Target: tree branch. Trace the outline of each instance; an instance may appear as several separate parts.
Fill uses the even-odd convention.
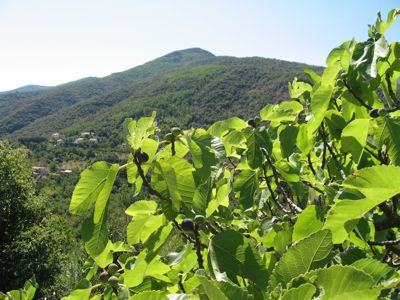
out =
[[[281,189],[286,201],[291,209],[296,213],[301,213],[302,209],[295,204],[293,200],[291,200],[291,198],[287,189],[287,185],[285,184],[280,183],[279,178],[279,174],[276,169],[272,162],[266,149],[265,148],[261,148],[262,151],[267,160],[267,161],[270,166],[275,180],[275,184]]]
[[[199,225],[195,224],[194,232],[195,238],[195,244],[197,259],[199,267],[199,269],[204,269],[204,263],[201,251],[201,243],[199,234],[198,230],[198,226]]]
[[[307,186],[322,194],[324,194],[326,193],[311,183],[303,179],[301,179],[301,182]]]
[[[141,178],[143,182],[143,184],[147,189],[149,193],[163,200],[165,200],[172,203],[171,199],[165,197],[160,194],[157,190],[153,189],[149,182],[148,181],[141,166],[141,164],[139,160],[138,159],[137,154],[136,156],[134,152],[133,154],[133,160],[137,168],[139,175]]]
[[[388,73],[387,72],[385,77],[388,87],[388,91],[390,96],[394,102],[395,106],[398,108],[400,108],[400,104],[399,100],[393,90],[390,79],[390,74]]]
[[[341,165],[338,160],[332,148],[329,144],[326,138],[326,136],[324,130],[323,125],[322,123],[322,128],[319,128],[319,132],[324,144],[328,150],[336,166],[337,167],[342,178],[342,179],[346,179],[346,176],[343,170]]]
[[[398,239],[394,240],[388,240],[379,242],[373,241],[368,241],[368,244],[373,245],[383,246],[390,245],[395,245],[400,243],[400,236]]]
[[[359,97],[349,85],[346,79],[344,82],[344,84],[345,86],[350,93],[361,105],[369,110],[373,109],[372,108],[372,107],[364,102],[361,98],[362,97]]]
[[[316,175],[316,172],[313,166],[311,159],[311,155],[309,154],[308,153],[307,158],[308,164],[310,169],[314,176]]]

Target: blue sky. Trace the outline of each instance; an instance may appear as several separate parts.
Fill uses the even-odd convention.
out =
[[[162,0],[0,0],[0,90],[7,90],[28,84],[54,85],[90,76],[104,76],[114,72],[125,70],[175,50],[193,47],[201,47],[217,55],[246,56],[260,56],[322,65],[330,50],[344,41],[355,37],[358,41],[366,38],[368,24],[374,23],[377,11],[382,11],[384,18],[391,8],[400,7],[400,1],[356,0],[341,1],[309,0]],[[390,41],[400,40],[400,19],[391,29],[387,36]]]

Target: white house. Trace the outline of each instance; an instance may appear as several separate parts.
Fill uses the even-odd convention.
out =
[[[73,143],[76,144],[80,144],[84,142],[86,140],[83,138],[79,138],[75,139]]]
[[[32,170],[35,175],[47,175],[49,173],[49,169],[44,167],[34,166],[33,165]]]

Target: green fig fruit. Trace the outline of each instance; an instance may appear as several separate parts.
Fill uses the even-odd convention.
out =
[[[205,223],[206,219],[203,215],[196,215],[194,218],[194,222],[197,224],[201,224]]]
[[[181,129],[178,127],[173,127],[172,129],[171,127],[171,131],[174,136],[175,137],[179,136],[181,133]]]
[[[369,114],[371,118],[375,118],[379,117],[379,109],[375,108],[374,108],[370,110]]]
[[[194,230],[194,224],[192,220],[190,219],[184,219],[181,224],[181,227],[183,231],[193,232]]]
[[[144,163],[148,161],[149,159],[149,158],[148,154],[144,152],[140,152],[138,155],[138,159],[140,163]]]
[[[113,263],[109,264],[111,265],[108,265],[107,269],[109,274],[112,275],[113,275],[118,272],[119,267],[117,267],[119,266]]]
[[[99,278],[102,283],[106,283],[108,281],[109,277],[110,277],[108,272],[104,271],[105,272],[100,273]]]
[[[116,287],[118,286],[119,280],[116,276],[111,276],[108,280],[108,282],[111,286]]]
[[[167,133],[165,136],[165,140],[169,142],[172,142],[174,139],[174,135],[171,133]]]
[[[257,125],[254,119],[249,119],[247,122],[248,125],[254,128],[256,128]]]

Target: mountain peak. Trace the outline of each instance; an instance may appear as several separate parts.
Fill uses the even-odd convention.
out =
[[[30,85],[26,85],[12,90],[1,92],[0,93],[4,94],[7,93],[16,93],[14,92],[22,93],[26,93],[31,92],[42,91],[51,88],[50,86],[31,85]]]
[[[215,57],[215,55],[210,52],[200,48],[190,48],[186,49],[174,51],[163,56],[153,61],[158,62],[165,62],[178,63],[196,61],[200,60],[211,59]]]

